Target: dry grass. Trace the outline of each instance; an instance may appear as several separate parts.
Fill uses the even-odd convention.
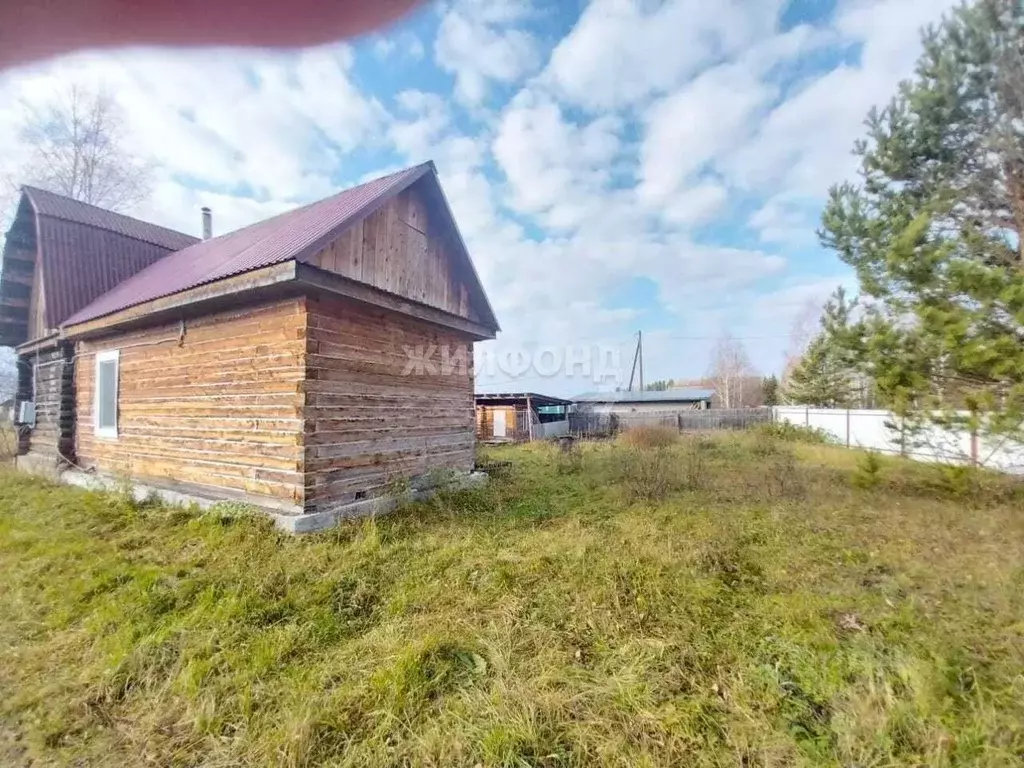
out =
[[[7,473],[0,481],[0,764],[134,765],[763,766],[1020,765],[1024,751],[1024,495],[1003,477],[972,475],[970,498],[961,497],[960,479],[937,480],[936,469],[885,458],[870,490],[853,487],[857,453],[794,443],[770,449],[748,437],[724,437],[655,448],[681,480],[660,499],[624,503],[626,481],[613,471],[631,445],[584,445],[575,469],[559,472],[556,448],[540,445],[495,449],[490,457],[513,465],[489,487],[437,498],[378,521],[357,521],[325,534],[297,539],[279,534],[262,520],[136,505]],[[766,478],[782,473],[782,484],[768,488]]]
[[[639,449],[666,448],[675,444],[680,441],[680,432],[674,428],[658,426],[638,426],[624,431],[617,439],[624,445]]]

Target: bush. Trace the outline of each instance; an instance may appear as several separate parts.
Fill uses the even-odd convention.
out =
[[[759,431],[755,433],[751,451],[756,457],[763,458],[779,454],[781,447],[779,439],[765,431]]]
[[[980,473],[976,467],[969,465],[945,464],[937,464],[938,476],[938,485],[941,491],[954,498],[962,499],[977,495],[980,478]]]
[[[702,490],[708,486],[708,464],[704,453],[699,444],[692,444],[683,455],[682,466],[682,478],[686,488],[690,490]]]
[[[796,458],[791,449],[782,446],[774,455],[764,461],[763,465],[764,477],[764,488],[769,498],[799,498],[803,496],[806,490],[805,479],[803,470],[797,463]]]
[[[556,472],[561,475],[570,475],[580,473],[583,467],[583,454],[578,444],[574,441],[567,441],[560,443],[555,462]]]
[[[665,448],[677,442],[679,438],[678,430],[670,427],[658,426],[640,426],[626,430],[620,438],[624,444],[637,448]]]
[[[680,468],[678,459],[667,447],[642,448],[627,446],[616,450],[612,458],[614,474],[629,501],[655,501],[662,500],[681,485]]]
[[[791,442],[814,444],[827,444],[835,441],[835,437],[827,431],[819,428],[795,424],[783,421],[759,424],[750,429],[756,435]]]

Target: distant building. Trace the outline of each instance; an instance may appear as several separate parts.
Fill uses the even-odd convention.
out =
[[[513,393],[479,394],[474,395],[476,410],[476,429],[477,439],[482,441],[519,442],[560,436],[568,433],[568,411],[573,404],[570,400],[534,393]]]
[[[588,392],[571,398],[577,410],[587,410],[596,414],[621,415],[679,411],[710,408],[714,390],[704,389],[678,388],[659,391],[636,391]]]

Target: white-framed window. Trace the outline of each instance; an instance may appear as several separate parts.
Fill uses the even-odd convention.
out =
[[[109,438],[118,438],[117,417],[119,364],[119,350],[108,350],[97,353],[96,358],[94,415],[95,433],[98,437]]]

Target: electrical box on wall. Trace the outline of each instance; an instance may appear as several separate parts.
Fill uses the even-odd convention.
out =
[[[35,426],[36,415],[34,402],[30,401],[24,401],[19,404],[18,422],[22,424],[26,424],[33,427]]]

